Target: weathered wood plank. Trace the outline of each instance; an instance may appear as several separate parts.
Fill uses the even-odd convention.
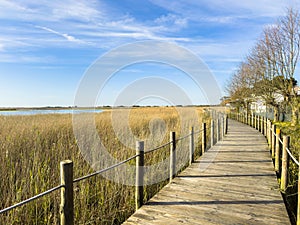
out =
[[[267,144],[265,138],[257,130],[237,122],[229,120],[229,126],[228,135],[221,141],[208,151],[199,159],[174,179],[146,204],[143,206],[124,223],[125,225],[134,224],[211,224],[290,224],[289,220],[279,189]]]

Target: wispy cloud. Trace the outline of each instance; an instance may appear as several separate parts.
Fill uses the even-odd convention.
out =
[[[183,17],[180,17],[176,15],[172,14],[168,13],[170,14],[164,15],[163,15],[155,20],[154,22],[160,25],[166,26],[168,27],[170,26],[178,28],[186,27],[188,24],[188,19]]]
[[[101,9],[99,2],[94,0],[89,1],[79,0],[75,1],[69,0],[62,1],[56,0],[49,1],[45,0],[36,1],[32,0],[15,0],[14,2],[6,0],[0,0],[0,18],[8,18],[16,20],[21,19],[25,21],[57,21],[63,19],[75,19],[79,21],[90,21],[98,18],[102,16]]]
[[[149,0],[154,4],[185,17],[191,20],[195,20],[200,22],[206,20],[212,22],[218,22],[222,23],[227,22],[231,22],[235,21],[234,19],[248,18],[269,17],[277,17],[281,15],[288,6],[299,7],[299,2],[296,0],[290,0],[286,1],[278,0],[245,0],[241,1],[231,0],[216,0],[212,1],[208,0],[200,0],[196,1],[192,0],[179,0],[171,2],[167,0]],[[218,18],[215,21],[214,18]]]
[[[45,27],[37,26],[35,27],[49,32],[57,35],[62,37],[71,42],[81,42],[81,41],[72,36],[67,34],[61,33],[52,29]]]

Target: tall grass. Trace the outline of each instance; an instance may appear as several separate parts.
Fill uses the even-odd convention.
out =
[[[66,159],[71,159],[74,163],[74,179],[90,173],[94,171],[86,161],[79,150],[73,131],[71,115],[38,115],[34,116],[0,116],[0,163],[1,167],[0,176],[0,209],[4,208],[40,193],[59,184],[59,162]],[[137,139],[146,140],[146,150],[169,141],[169,131],[176,131],[178,137],[188,134],[190,126],[195,126],[195,130],[200,129],[200,124],[209,118],[204,113],[202,108],[196,108],[197,120],[188,108],[160,107],[156,108],[142,108],[109,110],[95,115],[95,121],[99,138],[110,154],[119,160],[123,160],[135,154],[134,144]],[[74,184],[75,224],[121,224],[134,210],[134,187],[114,182],[101,176],[97,176]],[[59,190],[47,196],[6,213],[0,215],[0,224],[59,224]],[[150,166],[168,158],[168,147],[146,155],[146,164]],[[188,138],[178,142],[178,168],[182,166],[187,162],[188,153]],[[145,186],[145,201],[153,196],[167,181],[163,181],[157,184]],[[168,168],[157,168],[147,173],[145,179],[150,180],[155,176],[163,176],[164,173],[168,173]],[[112,124],[112,119],[119,118],[117,130]],[[133,177],[135,171],[128,171]],[[135,164],[134,159],[127,164]],[[120,141],[120,137],[128,142]],[[127,119],[122,115],[129,115]],[[199,136],[195,139],[199,142]],[[134,135],[129,135],[129,131]]]
[[[289,182],[287,190],[285,190],[284,196],[286,200],[287,207],[289,210],[291,218],[293,224],[296,224],[297,216],[297,205],[298,199],[297,201],[298,185],[298,173],[299,167],[294,163],[292,159],[289,160],[288,179]],[[291,126],[291,122],[280,122],[276,123],[277,128],[281,128],[281,135],[286,135],[290,136],[290,150],[293,155],[297,160],[299,159],[300,139],[300,125],[295,126]]]

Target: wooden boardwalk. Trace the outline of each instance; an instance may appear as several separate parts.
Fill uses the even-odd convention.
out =
[[[265,224],[269,225],[282,224],[290,224],[284,203],[281,196],[266,141],[264,137],[256,130],[248,126],[229,119],[229,131],[225,138],[208,151],[199,159],[184,171],[169,184],[165,187],[145,205],[133,214],[123,225],[136,224],[161,224],[165,225],[184,224]]]

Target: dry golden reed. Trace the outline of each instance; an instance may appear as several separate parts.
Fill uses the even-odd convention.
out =
[[[79,150],[73,132],[71,115],[56,115],[14,116],[0,116],[0,162],[1,166],[0,177],[1,181],[0,186],[0,209],[4,208],[40,193],[59,184],[59,164],[61,160],[70,159],[74,162],[74,179],[93,172],[92,168],[83,158]],[[195,108],[198,119],[191,112],[191,108],[159,107],[108,110],[95,115],[96,126],[101,141],[112,155],[119,160],[123,160],[135,154],[135,150],[127,146],[134,145],[136,139],[146,140],[146,150],[165,143],[169,141],[169,131],[177,131],[177,137],[187,135],[191,126],[198,130],[202,121],[208,120],[208,116],[204,115],[202,108]],[[106,179],[100,175],[74,184],[75,208],[75,224],[121,224],[134,210],[134,187],[115,183]],[[0,216],[0,224],[59,224],[59,190],[35,201],[13,210]],[[146,164],[151,165],[167,158],[169,153],[167,147],[146,155]],[[188,141],[180,141],[178,145],[179,157],[182,157],[181,164],[185,163],[188,156]],[[145,187],[145,201],[154,195],[166,182],[156,184]],[[112,124],[112,118],[119,118],[117,131]],[[123,143],[118,139],[121,135],[129,143]],[[163,176],[158,173],[169,173],[158,169],[156,176]],[[136,161],[132,160],[129,164],[134,165]],[[124,125],[121,121],[126,122],[129,128]],[[127,132],[132,132],[134,139]],[[152,174],[144,179],[151,179]]]

